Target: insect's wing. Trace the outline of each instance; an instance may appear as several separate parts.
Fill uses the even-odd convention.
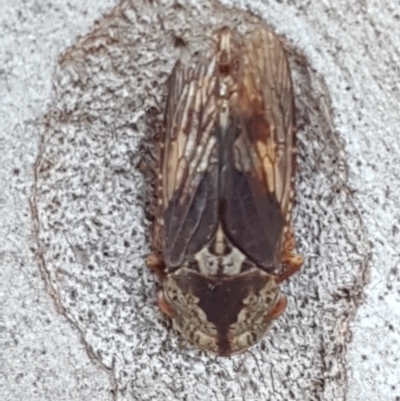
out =
[[[215,74],[216,60],[210,56],[191,68],[177,62],[169,83],[169,91],[165,116],[165,129],[161,154],[162,196],[164,227],[163,253],[167,266],[172,270],[182,264],[187,254],[193,255],[201,249],[210,239],[215,230],[218,218],[217,213],[217,192],[218,174],[216,140],[214,133],[217,109],[216,80]]]
[[[230,121],[226,138],[234,142],[231,155],[232,160],[225,163],[227,167],[222,178],[224,196],[226,203],[224,210],[224,221],[225,229],[234,244],[253,260],[268,270],[279,265],[282,239],[285,228],[289,221],[292,204],[295,142],[294,100],[289,67],[285,52],[278,38],[266,28],[259,28],[249,38],[243,49],[242,70],[238,77],[238,97],[232,99]]]

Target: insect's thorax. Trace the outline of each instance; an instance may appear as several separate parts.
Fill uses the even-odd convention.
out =
[[[193,260],[190,264],[192,268],[193,268],[203,275],[208,276],[230,276],[238,274],[247,270],[252,267],[255,267],[254,264],[247,260],[246,256],[226,238],[221,225],[220,224],[211,242],[205,246],[195,254]]]
[[[174,312],[173,326],[178,330],[192,343],[201,348],[220,355],[231,355],[241,352],[261,339],[270,326],[272,320],[269,313],[276,303],[279,296],[279,289],[274,276],[256,268],[230,276],[208,276],[186,268],[182,268],[168,275],[164,282],[164,296],[168,304]]]
[[[199,251],[183,263],[181,267],[172,273],[168,274],[164,282],[164,295],[175,312],[174,326],[190,341],[200,347],[221,355],[229,355],[240,352],[259,340],[269,328],[271,321],[268,312],[276,301],[279,294],[279,287],[276,282],[275,276],[259,268],[239,249],[228,240],[220,223],[211,241]]]

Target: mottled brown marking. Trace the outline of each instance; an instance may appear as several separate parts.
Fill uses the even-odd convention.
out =
[[[221,355],[227,355],[231,353],[229,333],[230,326],[238,321],[238,316],[244,305],[243,301],[250,295],[258,296],[261,289],[265,287],[269,278],[262,275],[257,271],[247,275],[239,275],[231,277],[206,277],[193,273],[175,278],[176,282],[184,293],[192,294],[199,299],[198,305],[205,313],[208,321],[215,325],[218,335],[218,353]]]

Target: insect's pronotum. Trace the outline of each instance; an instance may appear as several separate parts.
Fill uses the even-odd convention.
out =
[[[295,244],[291,222],[291,215],[294,198],[295,148],[295,107],[290,71],[285,52],[278,38],[262,25],[244,39],[228,27],[216,32],[216,47],[195,64],[185,65],[178,60],[170,79],[160,157],[159,210],[154,229],[153,253],[148,259],[148,266],[158,271],[162,279],[162,289],[159,294],[160,309],[171,317],[175,328],[195,346],[220,355],[230,355],[244,351],[263,337],[273,320],[282,314],[286,306],[286,297],[280,293],[279,284],[300,268],[303,261],[302,257],[295,254]]]

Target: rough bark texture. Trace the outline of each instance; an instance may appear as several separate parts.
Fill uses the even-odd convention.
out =
[[[6,305],[3,322],[5,336],[3,384],[7,400],[17,400],[29,395],[31,400],[53,399],[174,400],[398,400],[400,335],[395,322],[400,320],[400,285],[397,272],[400,211],[397,200],[400,152],[398,137],[400,24],[395,14],[395,1],[367,5],[325,5],[319,2],[248,2],[171,1],[125,0],[116,5],[66,51],[63,41],[50,56],[42,49],[49,65],[41,77],[53,91],[39,92],[39,75],[29,79],[32,70],[20,63],[40,64],[25,45],[22,55],[12,54],[15,44],[28,39],[5,18],[0,30],[15,35],[1,55],[6,95],[0,106],[6,123],[0,136],[3,157],[0,177],[4,194],[0,196],[1,234],[4,238],[1,254],[1,285]],[[148,163],[166,98],[166,81],[178,56],[209,49],[213,31],[225,24],[246,32],[262,20],[283,36],[290,54],[296,97],[299,148],[295,224],[299,252],[307,258],[303,270],[282,287],[289,299],[288,309],[262,343],[247,353],[227,359],[213,357],[192,348],[174,332],[155,305],[156,279],[143,263],[149,251],[150,222],[146,211],[151,209],[151,175],[142,173],[141,164]],[[28,8],[27,14],[47,16],[38,27],[37,40],[46,43],[44,27],[52,24],[51,8]],[[23,5],[17,4],[9,20],[24,27]],[[37,92],[42,103],[31,110]],[[81,25],[91,26],[89,17]]]

